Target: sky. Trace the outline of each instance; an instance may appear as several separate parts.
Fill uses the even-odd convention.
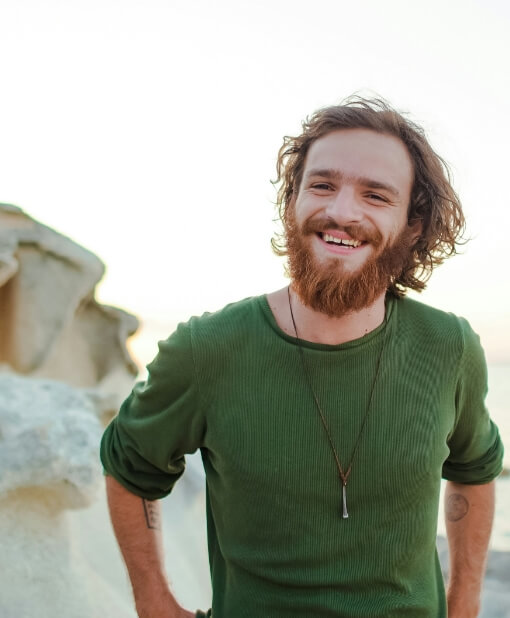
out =
[[[270,238],[276,229],[274,199],[275,158],[284,135],[299,133],[303,117],[352,93],[380,94],[424,127],[434,148],[448,161],[467,216],[470,241],[457,256],[436,270],[422,301],[466,317],[481,336],[490,362],[510,361],[510,291],[506,242],[510,225],[510,192],[507,187],[510,136],[509,5],[506,0],[346,1],[255,0],[245,3],[223,0],[2,0],[0,7],[0,201],[18,205],[36,219],[60,231],[98,255],[108,268],[97,292],[99,300],[135,312],[145,325],[144,338],[172,329],[177,322],[244,297],[269,292],[286,284],[282,261],[270,252]]]

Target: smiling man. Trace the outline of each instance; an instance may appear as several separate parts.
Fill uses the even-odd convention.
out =
[[[159,354],[149,366],[148,382],[137,384],[104,435],[101,449],[113,525],[130,574],[139,617],[178,618],[196,615],[180,607],[168,588],[161,546],[158,499],[168,494],[184,469],[184,456],[200,448],[206,473],[209,550],[213,592],[212,615],[216,618],[388,618],[469,618],[477,615],[494,505],[494,478],[501,472],[503,447],[485,407],[486,366],[478,338],[465,320],[406,298],[407,289],[422,290],[433,268],[454,253],[464,222],[460,203],[450,183],[446,166],[430,147],[421,129],[383,102],[355,98],[314,113],[298,137],[286,138],[278,156],[279,207],[284,233],[273,240],[275,252],[287,256],[290,285],[283,290],[237,302],[216,313],[192,319],[159,345]],[[446,517],[451,559],[450,580],[446,594],[435,549],[440,479],[447,478]]]

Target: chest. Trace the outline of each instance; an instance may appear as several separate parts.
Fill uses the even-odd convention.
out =
[[[350,492],[369,492],[373,501],[386,500],[389,492],[413,493],[413,488],[426,484],[438,486],[442,465],[448,454],[447,439],[455,421],[455,396],[453,372],[432,370],[428,364],[414,358],[411,353],[389,354],[377,369],[377,354],[366,357],[353,355],[341,358],[331,358],[310,354],[306,361],[309,368],[308,380],[295,349],[279,362],[267,359],[237,364],[235,373],[226,372],[217,388],[209,411],[206,442],[210,476],[220,480],[224,490],[234,492],[249,485],[254,493],[283,495],[293,500],[305,498],[321,503],[338,490],[339,478],[337,458],[345,474],[351,464]]]

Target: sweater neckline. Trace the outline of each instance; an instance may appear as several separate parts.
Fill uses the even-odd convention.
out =
[[[337,351],[363,347],[371,344],[379,339],[384,333],[386,329],[391,326],[395,312],[394,308],[396,300],[393,296],[387,295],[385,301],[385,320],[376,328],[359,338],[339,344],[328,344],[308,341],[303,339],[299,339],[302,347],[310,349],[325,351]],[[296,337],[288,334],[279,326],[271,309],[266,294],[258,297],[258,304],[266,320],[272,329],[282,339],[294,345],[299,345]]]

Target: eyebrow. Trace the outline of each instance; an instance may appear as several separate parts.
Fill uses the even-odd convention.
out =
[[[380,189],[386,191],[397,198],[400,197],[400,192],[391,184],[367,177],[363,176],[352,176],[346,175],[340,171],[335,169],[328,169],[312,169],[304,175],[306,179],[316,176],[346,182],[353,184],[359,184],[374,189]]]

